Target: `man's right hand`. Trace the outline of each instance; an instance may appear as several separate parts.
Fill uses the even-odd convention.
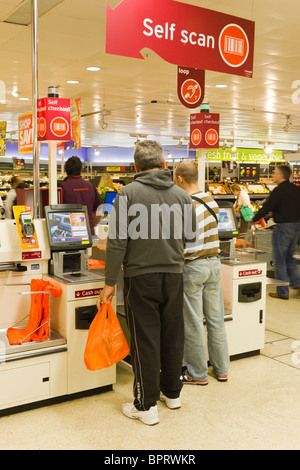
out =
[[[106,285],[105,285],[100,294],[97,300],[97,305],[98,311],[100,311],[102,302],[103,303],[105,303],[112,300],[112,299],[115,294],[115,289],[114,285],[113,287]]]

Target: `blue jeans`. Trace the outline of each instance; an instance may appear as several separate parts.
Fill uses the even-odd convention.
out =
[[[188,376],[194,380],[202,380],[206,379],[208,370],[206,346],[205,330],[203,322],[203,316],[205,317],[207,329],[207,344],[209,356],[209,360],[214,370],[217,375],[227,375],[229,364],[229,358],[226,334],[224,320],[224,307],[221,286],[221,264],[219,258],[213,257],[214,258],[199,259],[186,263],[183,269],[184,291],[184,360],[187,367]]]
[[[300,237],[300,223],[280,223],[275,226],[272,238],[272,244],[275,267],[276,279],[287,282],[290,282],[291,287],[295,288],[300,287],[300,277],[298,271],[296,260],[294,258],[296,247]],[[277,295],[289,295],[289,286],[277,286]]]

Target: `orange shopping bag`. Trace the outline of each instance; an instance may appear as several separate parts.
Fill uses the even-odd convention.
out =
[[[89,259],[89,269],[101,269],[105,268],[105,262],[100,260],[93,259]]]
[[[18,328],[12,327],[7,329],[7,336],[11,345],[16,345],[33,341],[39,341],[41,342],[49,338],[50,331],[49,324],[49,295],[42,292],[45,291],[50,292],[53,297],[60,297],[62,290],[54,286],[50,282],[39,279],[31,279],[31,303],[28,322],[25,328]]]
[[[129,352],[129,347],[118,320],[110,302],[101,304],[101,310],[99,311],[90,325],[88,337],[84,354],[84,363],[89,370],[93,371],[109,367],[110,366],[125,358]]]

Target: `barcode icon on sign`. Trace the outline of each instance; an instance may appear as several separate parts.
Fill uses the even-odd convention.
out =
[[[213,134],[208,134],[207,136],[207,140],[210,141],[214,141],[215,139],[215,135]]]
[[[59,132],[65,132],[67,129],[67,127],[66,123],[54,123],[53,127],[54,131]]]
[[[244,40],[242,39],[232,37],[228,36],[225,36],[225,44],[224,48],[226,53],[229,53],[237,55],[243,56],[244,52]]]

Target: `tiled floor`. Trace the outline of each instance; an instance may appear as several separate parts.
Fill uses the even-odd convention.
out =
[[[131,399],[133,378],[131,368],[123,363],[117,366],[117,382],[112,391],[93,396],[0,418],[0,449],[83,450],[191,450],[210,450],[219,449],[230,450],[279,449],[300,450],[300,373],[299,369],[300,355],[300,306],[300,298],[291,297],[289,301],[275,300],[267,297],[266,331],[266,344],[260,355],[230,362],[229,381],[220,384],[210,372],[208,386],[202,387],[184,385],[181,395],[182,407],[177,410],[170,410],[160,401],[158,407],[160,421],[158,425],[151,427],[125,417],[121,412],[122,403]]]
[[[285,364],[296,369],[300,370],[300,340],[298,339],[279,334],[269,330],[266,330],[265,342],[265,346],[263,350],[261,350],[261,354],[268,357]]]
[[[261,354],[294,368],[300,370],[300,297],[297,292],[290,289],[290,298],[288,301],[279,299],[274,299],[267,296],[267,310],[265,340],[265,348],[261,350]],[[267,293],[274,291],[275,288],[267,287]]]

